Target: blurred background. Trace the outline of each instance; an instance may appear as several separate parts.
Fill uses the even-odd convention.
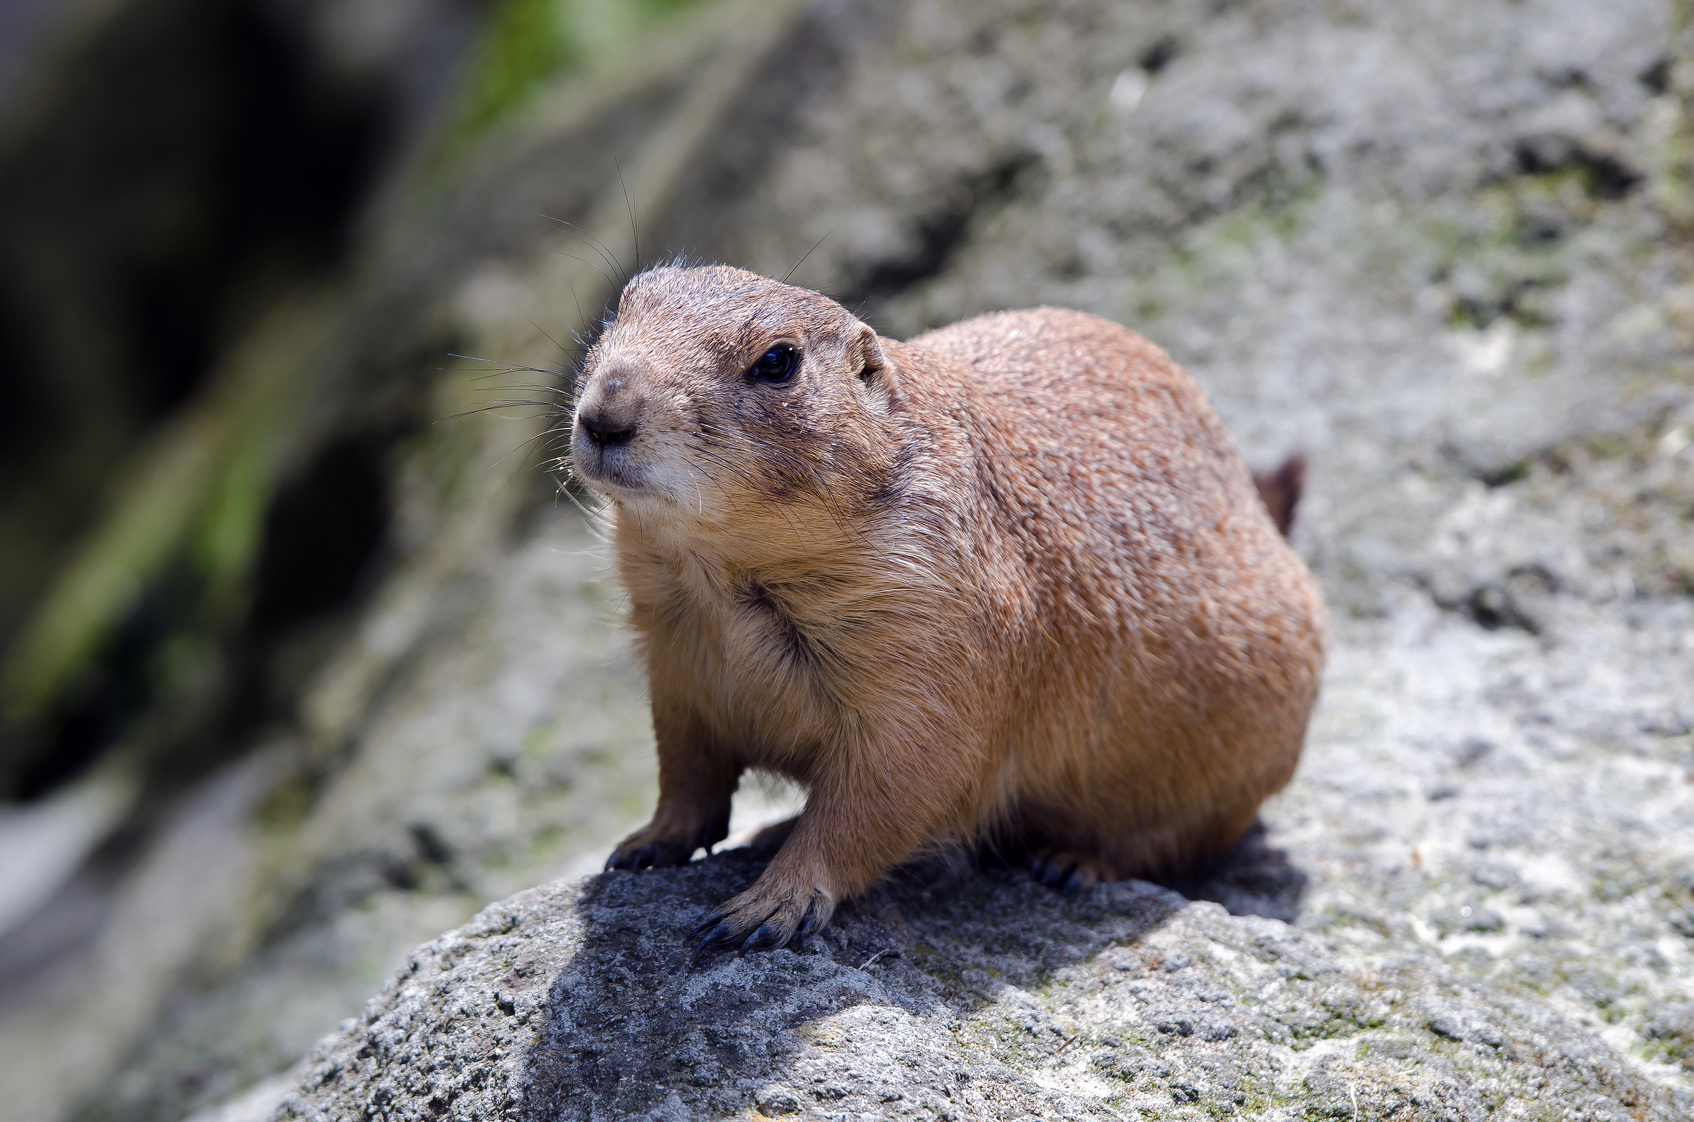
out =
[[[1681,2],[1148,0],[0,0],[0,1087],[0,1118],[263,1118],[312,1042],[358,1009],[409,949],[502,896],[555,876],[589,872],[651,806],[651,735],[604,550],[557,475],[555,426],[578,346],[632,268],[683,251],[828,290],[895,337],[996,308],[1052,303],[1089,309],[1145,331],[1196,373],[1256,467],[1307,450],[1314,478],[1296,537],[1337,613],[1337,655],[1302,779],[1265,816],[1277,857],[1216,891],[1233,907],[1319,927],[1372,910],[1447,931],[1482,973],[1565,1001],[1658,1079],[1686,1087],[1694,1057],[1693,809],[1694,379],[1694,48]],[[794,792],[756,788],[738,806],[738,829],[793,802]],[[1500,923],[1462,931],[1454,882]],[[1557,852],[1570,871],[1536,881],[1527,854]]]

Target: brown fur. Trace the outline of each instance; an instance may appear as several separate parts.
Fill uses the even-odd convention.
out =
[[[661,789],[654,820],[616,848],[608,868],[679,864],[725,836],[731,794],[747,768],[789,776],[809,789],[805,812],[766,841],[780,846],[758,883],[720,908],[705,944],[784,945],[896,865],[944,842],[1027,844],[1049,881],[1166,872],[1230,846],[1294,771],[1320,675],[1325,617],[1315,581],[1275,527],[1231,441],[1196,384],[1157,347],[1127,329],[1083,313],[1046,308],[984,316],[900,343],[883,338],[824,296],[727,267],[654,269],[629,283],[612,324],[586,357],[572,450],[578,477],[609,498],[616,554],[649,673]],[[769,385],[749,375],[750,364],[781,341],[797,347],[802,363],[790,384]]]

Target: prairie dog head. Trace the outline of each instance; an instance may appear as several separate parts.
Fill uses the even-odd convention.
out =
[[[831,299],[728,266],[662,267],[639,274],[625,286],[609,327],[584,357],[571,443],[574,472],[586,485],[648,521],[755,529],[779,509],[820,506],[838,512],[853,508],[884,485],[894,457],[886,423],[897,376],[875,332]]]

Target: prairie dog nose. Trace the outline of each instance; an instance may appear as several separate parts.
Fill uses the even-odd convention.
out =
[[[635,435],[638,427],[634,416],[621,410],[607,409],[602,401],[585,407],[578,412],[577,423],[593,443],[603,449],[628,443]]]
[[[615,355],[591,377],[580,403],[576,420],[583,433],[597,448],[604,449],[627,444],[637,433],[646,398],[642,383],[649,370],[646,361],[635,355]]]

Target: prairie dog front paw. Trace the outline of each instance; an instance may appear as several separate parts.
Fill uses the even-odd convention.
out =
[[[825,888],[800,878],[769,875],[769,871],[753,887],[723,903],[696,928],[694,933],[701,938],[695,955],[719,949],[735,948],[742,952],[776,949],[800,941],[829,922],[836,905],[835,895]]]
[[[701,826],[686,829],[662,824],[657,820],[627,837],[614,849],[605,866],[606,871],[623,869],[632,870],[669,867],[687,864],[697,849],[708,849],[727,834],[727,810],[721,817]]]

